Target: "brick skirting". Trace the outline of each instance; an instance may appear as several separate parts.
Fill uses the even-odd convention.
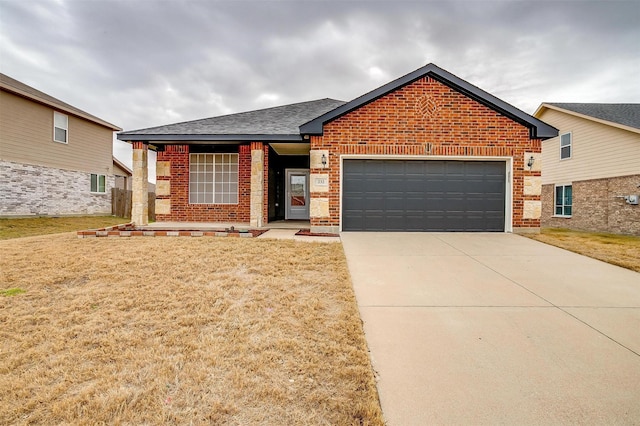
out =
[[[78,238],[109,237],[229,237],[250,238],[259,236],[267,230],[257,230],[253,229],[245,230],[211,230],[207,231],[189,230],[152,230],[135,228],[132,224],[125,224],[91,230],[77,231]]]
[[[602,232],[633,235],[640,235],[640,205],[628,205],[621,196],[640,193],[640,175],[578,181],[572,181],[573,193],[572,217],[554,217],[554,184],[543,185],[542,192],[542,227],[564,228],[596,232]]]

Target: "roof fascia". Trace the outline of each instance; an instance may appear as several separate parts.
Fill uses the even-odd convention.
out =
[[[162,141],[199,142],[242,142],[265,141],[298,142],[303,141],[302,135],[297,134],[287,135],[253,134],[230,134],[226,135],[214,134],[190,135],[152,134],[118,133],[116,139],[129,142],[137,141],[141,142]]]
[[[538,115],[543,113],[545,109],[549,109],[557,111],[581,118],[585,119],[612,127],[618,128],[624,130],[640,134],[640,129],[633,127],[610,121],[584,114],[552,105],[544,103],[543,102],[533,115],[539,116]]]
[[[77,110],[73,110],[65,106],[39,97],[9,85],[0,82],[0,88],[16,95],[30,100],[53,108],[57,110],[62,111],[68,114],[73,115],[110,129],[114,131],[121,131],[122,129],[110,123],[98,118],[78,109]]]
[[[530,129],[530,137],[544,139],[557,136],[557,129],[520,110],[458,77],[431,63],[423,67],[382,86],[300,126],[301,134],[319,135],[323,133],[324,124],[360,107],[376,100],[391,92],[409,84],[425,76],[429,76],[459,92],[512,119],[524,125]]]

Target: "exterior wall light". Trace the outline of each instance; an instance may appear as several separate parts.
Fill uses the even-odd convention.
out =
[[[321,161],[323,168],[326,168],[327,162],[327,158],[325,154],[323,153],[321,157]]]
[[[530,156],[530,158],[528,160],[527,165],[529,168],[531,170],[534,164],[535,159],[534,156]]]

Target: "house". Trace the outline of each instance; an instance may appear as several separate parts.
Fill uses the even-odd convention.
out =
[[[113,133],[122,129],[20,82],[4,74],[0,74],[0,216],[111,214],[111,189],[114,185],[114,164],[112,155]]]
[[[156,177],[156,217],[158,221],[201,222],[237,222],[259,227],[276,220],[308,220],[313,232],[366,231],[493,231],[504,232],[538,230],[540,225],[540,141],[557,136],[557,130],[433,64],[429,64],[349,102],[324,99],[120,133],[117,138],[133,144],[134,197],[132,219],[136,224],[145,224],[145,197],[143,183],[147,173],[147,153],[149,148],[157,150]],[[527,160],[534,157],[534,167],[527,167]]]
[[[123,163],[114,157],[113,158],[114,186],[114,187],[120,189],[131,190],[132,186],[132,171]]]
[[[542,182],[542,226],[615,233],[640,235],[640,209],[637,198],[640,193],[640,104],[558,103],[542,103],[533,115],[559,129],[559,136],[543,141],[542,160],[543,167]]]

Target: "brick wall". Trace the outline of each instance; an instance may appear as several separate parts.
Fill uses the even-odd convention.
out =
[[[640,194],[640,175],[622,177],[577,181],[573,182],[572,218],[553,217],[554,211],[554,185],[543,185],[542,194],[542,227],[549,227],[635,235],[640,235],[640,206],[629,205],[623,199],[615,197],[622,195]]]
[[[539,171],[529,171],[524,164],[524,152],[541,153],[541,141],[529,139],[529,129],[476,102],[432,78],[424,77],[325,125],[323,136],[311,136],[311,150],[329,150],[329,193],[312,193],[311,197],[329,197],[329,218],[311,218],[311,225],[319,227],[338,227],[340,212],[339,186],[340,172],[340,154],[389,155],[403,155],[500,156],[513,157],[513,228],[539,228],[540,219],[523,219],[524,200],[540,201],[540,195],[523,195],[524,176],[541,176]],[[312,169],[310,173],[327,173],[325,169]]]
[[[239,145],[239,175],[238,204],[189,204],[189,145],[166,145],[165,150],[157,153],[157,161],[168,161],[170,165],[170,176],[158,176],[157,181],[170,180],[170,196],[158,196],[157,199],[171,199],[171,214],[156,214],[156,221],[219,222],[233,222],[248,223],[250,218],[250,184],[251,162],[251,150],[249,144]]]
[[[90,193],[91,174],[86,172],[60,169],[57,168],[4,161],[0,161],[0,216],[60,215],[111,214],[111,190],[115,183],[114,175],[106,175],[106,191],[102,194]]]

